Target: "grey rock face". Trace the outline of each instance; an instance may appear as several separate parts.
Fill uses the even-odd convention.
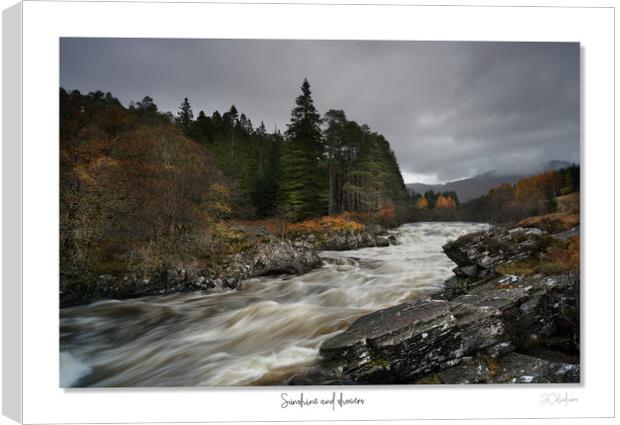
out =
[[[509,230],[497,227],[490,231],[484,231],[464,236],[445,245],[443,249],[446,255],[457,264],[455,275],[463,277],[473,277],[481,279],[493,274],[496,266],[511,261],[516,261],[533,256],[545,249],[550,236],[537,228],[518,228]]]
[[[237,254],[225,273],[240,279],[252,277],[280,274],[295,274],[304,273],[320,265],[321,261],[317,254],[310,246],[302,244],[295,245],[292,241],[278,241],[265,244],[259,245],[256,252]]]
[[[549,238],[555,237],[539,230],[518,228],[513,230],[499,229],[467,235],[444,246],[444,251],[457,265],[454,276],[446,281],[444,289],[427,300],[411,302],[379,311],[360,318],[344,332],[324,342],[320,350],[323,357],[333,362],[342,362],[342,382],[361,383],[403,383],[550,382],[579,382],[579,286],[575,278],[567,275],[549,276],[538,275],[527,278],[516,276],[499,276],[494,269],[499,265],[524,259],[534,259],[549,246]]]
[[[512,352],[498,359],[480,358],[469,359],[454,367],[421,378],[418,383],[466,384],[475,383],[578,383],[580,379],[580,366],[576,364],[549,362],[550,361],[535,357]]]
[[[132,275],[121,276],[101,275],[96,284],[71,290],[61,291],[60,298],[61,306],[74,305],[102,298],[115,298],[119,299],[199,290],[217,289],[235,289],[241,280],[259,276],[285,274],[299,274],[307,272],[321,265],[321,260],[309,243],[273,240],[269,242],[258,244],[255,250],[235,255],[227,265],[216,272],[212,270],[194,270],[190,272],[173,268],[158,271],[147,277]]]
[[[467,303],[478,306],[490,306],[500,310],[511,340],[518,349],[525,351],[543,347],[568,351],[575,351],[578,344],[577,338],[579,332],[578,301],[575,297],[574,284],[567,276],[555,276],[532,278],[525,279],[514,276],[503,276],[491,280],[454,299],[455,302]]]
[[[479,349],[502,342],[505,338],[503,324],[498,310],[487,307],[476,307],[471,305],[435,300],[408,303],[382,310],[363,317],[354,322],[345,332],[326,341],[321,347],[320,352],[326,359],[346,359],[346,364],[343,373],[356,383],[390,382],[395,383],[410,382],[416,378],[432,370],[450,367],[460,362],[463,357]]]
[[[325,240],[318,242],[314,245],[317,250],[339,251],[348,250],[352,250],[369,247],[384,247],[390,245],[390,240],[386,237],[382,236],[384,231],[375,229],[375,231],[360,231],[362,232],[346,231],[338,232],[331,235]]]

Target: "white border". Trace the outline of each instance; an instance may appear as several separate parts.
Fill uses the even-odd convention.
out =
[[[159,422],[375,419],[531,417],[613,416],[613,407],[613,219],[613,9],[436,7],[211,4],[63,3],[24,2],[23,63],[23,169],[24,173],[23,216],[23,349],[24,423]],[[388,39],[436,40],[579,41],[583,48],[583,120],[584,220],[583,339],[583,384],[570,386],[344,387],[346,395],[366,398],[364,407],[332,411],[328,409],[280,409],[280,392],[327,396],[334,388],[240,388],[59,390],[58,386],[58,49],[60,36],[91,36],[210,38]],[[542,392],[566,391],[579,402],[550,407],[539,404]]]
[[[2,22],[2,55],[3,59],[2,86],[3,93],[2,102],[2,141],[11,141],[2,144],[2,265],[2,281],[7,283],[2,285],[2,331],[3,341],[2,364],[2,413],[16,420],[21,420],[22,404],[22,378],[21,307],[21,277],[22,263],[21,234],[22,206],[21,197],[22,135],[21,80],[22,76],[21,45],[21,3],[3,11]]]

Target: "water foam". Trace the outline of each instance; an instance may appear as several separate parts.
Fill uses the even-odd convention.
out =
[[[304,275],[253,279],[243,282],[241,290],[206,294],[198,292],[120,301],[108,301],[61,310],[61,383],[101,386],[177,386],[275,384],[317,361],[319,347],[325,339],[343,330],[356,318],[373,311],[425,296],[439,289],[444,281],[451,276],[454,265],[442,252],[441,247],[449,240],[464,234],[483,229],[486,225],[466,223],[418,223],[405,225],[392,231],[400,244],[387,247],[368,248],[354,251],[324,252],[320,254],[325,260],[322,267]]]

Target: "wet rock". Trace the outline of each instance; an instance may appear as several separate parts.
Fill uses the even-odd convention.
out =
[[[357,320],[344,332],[324,342],[320,349],[321,355],[327,359],[339,359],[347,362],[342,374],[357,383],[401,383],[410,382],[422,375],[434,370],[438,370],[458,364],[464,357],[483,348],[505,341],[504,327],[498,310],[490,307],[476,307],[471,305],[437,300],[406,303],[372,313]]]
[[[321,260],[313,249],[308,245],[297,241],[296,243],[289,241],[278,241],[259,245],[255,251],[251,252],[246,252],[236,255],[231,263],[225,272],[226,275],[233,276],[238,280],[261,276],[283,274],[299,274],[307,272],[317,267],[321,264]]]
[[[386,238],[382,237],[377,237],[375,240],[375,246],[378,247],[386,247],[390,245],[390,241]]]
[[[467,266],[460,267],[454,268],[454,272],[457,276],[461,277],[470,278],[477,277],[479,274],[479,267],[475,264]]]
[[[465,293],[471,289],[484,283],[493,277],[493,276],[481,279],[477,278],[465,277],[455,275],[444,282],[444,287],[438,292],[432,295],[433,299],[451,300]]]
[[[490,230],[469,234],[450,242],[443,246],[444,253],[458,266],[454,271],[457,276],[483,278],[493,275],[497,266],[508,262],[512,262],[534,257],[547,248],[551,237],[547,233],[535,228],[522,228],[508,229],[497,227]]]
[[[313,246],[316,250],[333,251],[340,251],[353,250],[370,247],[385,247],[390,245],[391,237],[395,241],[395,235],[388,235],[387,231],[380,225],[369,225],[363,230],[348,230],[336,231],[326,234],[320,234],[318,238],[315,234],[304,235],[301,240]]]
[[[448,369],[421,378],[418,383],[468,384],[473,383],[580,383],[580,366],[576,364],[551,362],[543,359],[518,353],[512,352],[498,359],[491,359],[478,357]]]
[[[516,353],[510,353],[500,359],[497,363],[497,372],[492,382],[500,383],[504,382],[517,383],[580,383],[580,366],[576,364],[558,363],[554,363],[538,358]]]
[[[330,235],[325,239],[315,244],[316,249],[320,250],[335,251],[353,250],[368,247],[385,246],[389,246],[389,241],[383,237],[371,232],[363,231],[342,231]]]
[[[574,284],[567,276],[556,276],[523,278],[516,276],[502,276],[490,280],[485,283],[454,299],[455,302],[466,303],[481,307],[486,306],[498,309],[506,326],[506,331],[514,345],[520,350],[528,351],[537,348],[557,349],[569,352],[577,350],[579,332],[578,301],[575,297]]]
[[[508,353],[513,351],[516,347],[510,342],[503,342],[487,347],[479,351],[479,355],[483,356],[486,358],[497,358],[502,356]]]

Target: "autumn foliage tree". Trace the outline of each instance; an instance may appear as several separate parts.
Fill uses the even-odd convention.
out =
[[[578,165],[573,165],[557,170],[553,170],[521,179],[514,185],[506,183],[491,189],[486,195],[470,201],[463,205],[462,212],[462,217],[469,220],[498,222],[505,221],[516,221],[527,217],[550,213],[555,211],[557,204],[557,197],[579,191],[580,170]]]
[[[228,190],[222,176],[206,148],[184,137],[167,115],[156,115],[156,110],[148,105],[149,113],[139,106],[129,110],[104,98],[61,91],[61,262],[63,273],[118,273],[131,269],[130,262],[135,269],[163,267],[168,262],[181,261],[183,254],[205,251],[196,249],[211,220],[217,220],[219,213],[225,212]],[[85,114],[89,119],[79,119]],[[218,198],[214,201],[214,189]]]
[[[435,203],[435,207],[436,209],[447,208],[454,208],[456,207],[456,203],[452,197],[444,195],[445,194],[440,194],[437,199]]]
[[[428,190],[422,195],[418,193],[413,193],[411,197],[416,206],[416,208],[420,210],[439,209],[454,209],[458,208],[459,204],[457,193],[453,191],[437,192],[437,193],[432,190]]]
[[[425,197],[420,197],[417,199],[416,206],[417,208],[421,210],[425,210],[429,209],[429,203],[427,198]]]

